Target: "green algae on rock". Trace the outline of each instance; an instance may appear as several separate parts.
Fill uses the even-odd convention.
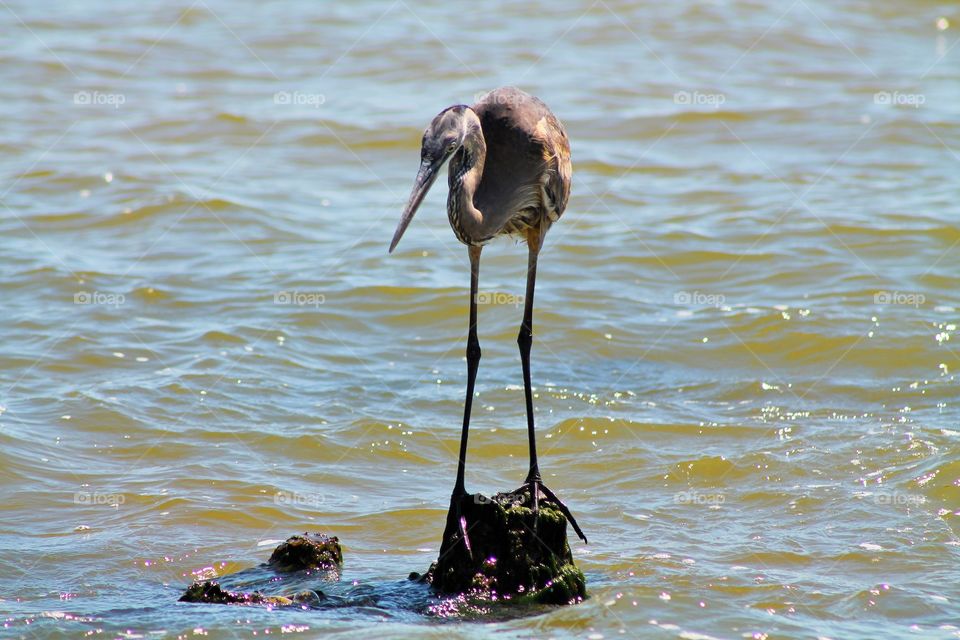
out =
[[[423,577],[436,590],[443,594],[465,593],[484,598],[522,603],[567,604],[579,602],[586,596],[585,577],[575,565],[567,539],[567,519],[551,501],[541,497],[535,523],[529,488],[525,487],[513,493],[502,493],[489,498],[479,494],[468,495],[450,507],[438,559]],[[465,526],[470,548],[464,542],[458,520],[458,509]]]

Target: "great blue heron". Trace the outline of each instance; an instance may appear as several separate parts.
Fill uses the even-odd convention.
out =
[[[535,522],[541,492],[562,511],[582,540],[587,540],[569,510],[542,481],[537,458],[529,359],[532,341],[532,315],[537,262],[546,231],[561,217],[568,201],[572,171],[568,138],[562,125],[542,101],[512,86],[486,93],[474,106],[454,105],[439,113],[426,129],[422,139],[421,162],[413,189],[389,248],[394,250],[444,163],[449,160],[449,191],[447,205],[449,222],[457,238],[468,247],[471,270],[469,332],[466,354],[468,373],[457,478],[451,500],[455,506],[466,493],[464,479],[469,425],[477,371],[481,353],[477,333],[477,298],[480,254],[484,244],[501,235],[514,235],[526,240],[529,253],[523,317],[518,337],[523,376],[529,443],[530,467],[524,484],[529,486]],[[467,531],[462,518],[458,518],[465,541]]]

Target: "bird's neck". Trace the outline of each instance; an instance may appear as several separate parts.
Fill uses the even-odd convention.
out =
[[[474,205],[474,196],[482,177],[486,154],[486,146],[481,129],[478,125],[465,136],[463,144],[451,160],[449,170],[449,184],[448,211],[451,225],[460,240],[469,244],[469,240],[479,240],[481,235],[480,231],[483,221],[483,213]]]

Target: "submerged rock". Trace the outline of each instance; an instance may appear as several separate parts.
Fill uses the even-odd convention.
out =
[[[575,565],[567,539],[567,519],[553,503],[541,496],[535,523],[529,490],[525,487],[513,493],[501,493],[490,498],[477,494],[465,496],[458,505],[451,504],[438,559],[421,579],[430,583],[435,590],[445,594],[464,593],[494,600],[547,604],[565,604],[579,602],[586,596],[585,577]],[[463,541],[456,506],[465,523],[469,547]]]
[[[252,605],[287,606],[295,604],[296,599],[283,596],[265,596],[258,591],[250,593],[225,591],[217,582],[211,581],[193,583],[178,601],[196,603],[229,604]]]
[[[306,532],[302,535],[295,535],[289,538],[275,549],[268,561],[269,566],[278,571],[287,572],[305,570],[317,570],[332,571],[338,573],[342,567],[343,560],[338,538],[319,533],[313,534]]]

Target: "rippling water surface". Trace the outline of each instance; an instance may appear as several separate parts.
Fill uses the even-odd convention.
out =
[[[251,637],[268,633],[357,637],[943,638],[960,636],[960,478],[956,332],[960,263],[960,12],[956,3],[900,0],[533,3],[236,3],[200,1],[109,4],[0,2],[0,120],[0,290],[4,341],[0,354],[0,635],[7,637]],[[567,213],[546,239],[538,284],[533,364],[542,467],[549,483],[572,506],[592,543],[573,545],[593,597],[576,606],[452,625],[405,609],[404,599],[426,597],[403,579],[435,558],[453,476],[465,374],[467,260],[447,225],[441,180],[394,255],[385,251],[416,170],[420,132],[439,109],[508,83],[540,95],[566,124],[572,143],[575,182]],[[523,394],[516,346],[526,249],[504,240],[485,250],[480,289],[497,302],[480,308],[481,364],[468,467],[469,488],[489,493],[518,486],[526,470]],[[333,532],[344,541],[346,607],[307,611],[177,604],[186,583],[256,566],[278,540],[307,529]]]

